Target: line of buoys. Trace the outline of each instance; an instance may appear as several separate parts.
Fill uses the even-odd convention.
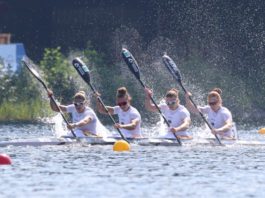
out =
[[[0,165],[11,165],[11,159],[8,155],[4,154],[0,154]]]

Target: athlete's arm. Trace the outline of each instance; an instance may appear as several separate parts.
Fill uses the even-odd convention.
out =
[[[152,102],[150,97],[153,95],[151,94],[153,94],[151,89],[145,88],[145,107],[148,111],[152,112],[156,112],[158,111],[154,104]]]
[[[90,116],[86,116],[86,117],[78,122],[70,124],[69,124],[68,128],[73,129],[75,128],[84,126],[88,124],[93,120]]]
[[[53,111],[58,112],[59,112],[59,110],[56,105],[56,103],[55,105],[52,99],[50,99],[50,106]],[[58,104],[58,105],[62,112],[67,112],[67,107],[63,105]]]
[[[137,126],[139,123],[140,122],[138,118],[134,119],[133,119],[130,124],[121,124],[117,123],[113,126],[116,128],[121,128],[129,130],[134,130]]]
[[[153,112],[158,112],[157,108],[156,107],[151,101],[150,97],[147,98],[146,96],[145,101],[145,107],[148,111]]]
[[[97,100],[96,102],[97,110],[102,114],[106,114],[107,116],[108,112],[112,115],[114,114],[114,108],[109,106],[106,106],[106,109],[109,111],[107,112],[101,103]]]
[[[183,122],[180,126],[172,128],[171,127],[171,132],[177,133],[175,132],[183,131],[189,128],[191,121],[192,120],[188,117],[187,117],[185,118],[184,118]]]
[[[233,125],[232,120],[228,119],[229,120],[225,121],[225,125],[219,128],[213,130],[218,134],[222,134],[221,135],[231,129]]]
[[[53,94],[52,90],[48,89],[47,92],[47,94],[50,99],[50,106],[53,111],[58,112],[60,111],[57,107],[57,106],[53,101],[51,98],[52,98]],[[67,111],[67,110],[66,106],[58,104],[58,105],[61,110],[61,111],[65,112]]]
[[[194,106],[189,97],[192,95],[190,92],[187,92],[185,95],[185,97],[186,105],[185,105],[188,110],[193,113],[199,113],[199,110]]]

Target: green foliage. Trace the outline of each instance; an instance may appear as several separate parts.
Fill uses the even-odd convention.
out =
[[[75,76],[76,78],[76,72],[71,64],[71,62],[67,60],[67,59],[61,52],[59,47],[51,49],[52,48],[46,49],[45,49],[43,57],[41,61],[40,62],[40,67],[44,74],[45,74],[45,78],[48,83],[48,85],[53,91],[56,97],[62,100],[62,103],[65,103],[71,101],[74,94],[77,88],[76,87],[74,81]]]
[[[0,121],[9,121],[13,120],[18,121],[25,120],[29,121],[35,120],[40,117],[47,116],[47,112],[43,112],[44,103],[41,99],[37,84],[32,78],[26,68],[22,67],[18,72],[14,73],[9,69],[5,70],[4,67],[1,67],[0,88],[1,89],[0,94]]]
[[[9,102],[5,102],[1,104],[0,109],[0,122],[13,121],[36,121],[41,119],[42,118],[47,116],[49,111],[48,103],[44,103],[40,100],[35,100],[33,101],[21,101],[17,103]]]
[[[259,109],[264,108],[264,102],[263,97],[265,93],[265,70],[258,73],[254,71],[250,75],[252,76],[256,74],[256,78],[243,79],[242,76],[233,73],[225,67],[221,68],[217,65],[212,65],[200,57],[193,55],[178,65],[180,70],[183,75],[183,83],[193,94],[194,101],[199,104],[205,104],[207,92],[216,87],[220,87],[223,91],[222,97],[223,97],[224,106],[228,107],[232,112],[236,121],[244,120],[247,113],[251,111],[253,107]],[[51,111],[48,102],[43,100],[41,96],[46,94],[39,82],[24,67],[18,72],[13,74],[9,67],[5,72],[0,58],[0,121],[7,121],[11,120],[20,121],[28,121],[37,120],[41,117],[49,115]],[[84,61],[90,69],[91,81],[96,88],[101,94],[103,101],[108,105],[115,105],[115,94],[118,87],[126,86],[133,98],[132,104],[139,109],[142,116],[150,122],[156,122],[155,115],[149,113],[143,108],[144,95],[142,88],[123,62],[109,63],[104,55],[99,53],[90,45],[82,52]],[[60,100],[65,104],[70,103],[75,92],[83,85],[89,90],[86,84],[77,73],[71,64],[72,58],[70,59],[62,54],[59,47],[51,49],[45,49],[43,57],[39,65],[42,72],[42,77],[53,91],[56,98]],[[164,66],[158,67],[142,67],[142,77],[148,86],[154,87],[157,92],[155,100],[158,102],[164,94],[166,89],[177,85],[175,81],[167,77],[171,75],[165,70]],[[181,99],[183,102],[183,93],[181,90]],[[258,92],[253,87],[258,88]],[[106,118],[106,115],[100,118]]]

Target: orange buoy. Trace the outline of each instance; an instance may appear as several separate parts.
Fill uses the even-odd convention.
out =
[[[117,140],[113,146],[113,151],[121,152],[126,151],[130,151],[130,145],[127,141],[123,140],[118,140],[118,142]]]
[[[0,165],[10,165],[11,163],[11,159],[8,155],[4,154],[0,154]]]
[[[260,133],[258,134],[265,134],[265,128],[261,128],[258,132]]]

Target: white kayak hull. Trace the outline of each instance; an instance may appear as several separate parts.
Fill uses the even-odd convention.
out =
[[[113,145],[119,138],[106,138],[90,137],[80,138],[76,139],[71,137],[61,138],[56,138],[50,137],[52,138],[39,138],[27,140],[22,140],[8,141],[0,142],[0,147],[15,146],[44,146],[51,145],[49,146],[58,145],[82,144],[95,145]],[[128,140],[133,144],[144,146],[180,146],[176,140],[171,139],[149,138],[142,138],[140,139],[134,139]],[[234,145],[257,146],[265,146],[265,141],[257,141],[235,140],[222,140],[222,145]],[[218,144],[212,137],[207,139],[200,139],[186,140],[182,140],[183,145],[209,145],[218,146]]]

